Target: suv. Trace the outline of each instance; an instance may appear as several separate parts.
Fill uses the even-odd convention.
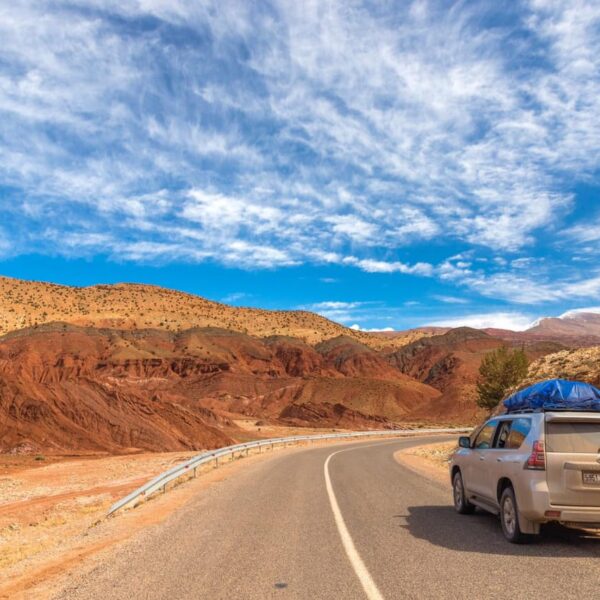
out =
[[[459,446],[449,461],[455,510],[461,514],[470,514],[478,507],[500,516],[503,533],[511,543],[524,543],[540,532],[540,525],[554,520],[566,526],[600,528],[600,412],[557,412],[527,412],[508,414],[491,418],[469,436],[459,437]]]

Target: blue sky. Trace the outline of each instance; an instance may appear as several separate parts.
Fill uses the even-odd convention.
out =
[[[93,0],[64,2],[15,0],[0,9],[0,274],[80,285],[119,281],[140,281],[173,287],[239,305],[316,310],[349,326],[398,329],[432,323],[487,325],[522,328],[537,317],[600,304],[600,4],[581,0],[454,2],[263,1]]]

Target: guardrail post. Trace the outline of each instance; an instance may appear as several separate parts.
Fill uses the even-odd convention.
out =
[[[218,457],[215,457],[215,467],[218,468],[219,466],[219,462]]]

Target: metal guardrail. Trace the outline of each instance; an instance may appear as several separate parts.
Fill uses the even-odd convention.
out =
[[[160,474],[112,505],[107,514],[108,517],[119,510],[128,506],[132,507],[142,502],[160,489],[166,490],[166,485],[184,475],[191,473],[195,476],[197,468],[214,460],[217,466],[220,457],[233,456],[237,453],[248,453],[252,449],[272,448],[276,445],[285,445],[308,441],[333,440],[352,438],[404,436],[414,434],[445,433],[452,433],[471,432],[470,428],[449,429],[418,429],[366,431],[289,437],[268,439],[239,444],[204,452]]]

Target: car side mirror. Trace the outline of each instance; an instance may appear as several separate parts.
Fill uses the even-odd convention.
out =
[[[471,446],[471,442],[469,437],[467,436],[460,436],[458,442],[459,447],[464,448],[470,448]]]

